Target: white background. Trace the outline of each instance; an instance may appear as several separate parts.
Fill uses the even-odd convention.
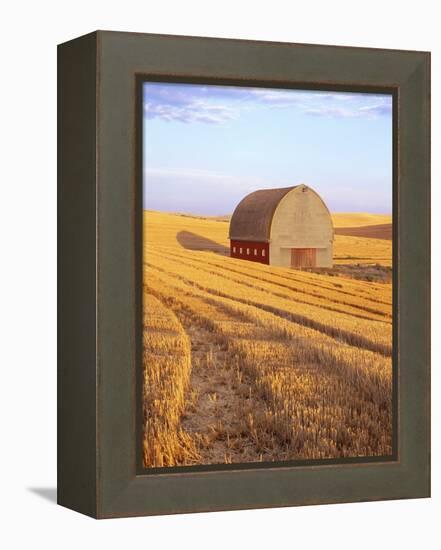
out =
[[[337,1],[197,1],[71,0],[3,3],[1,12],[0,133],[2,160],[0,164],[1,309],[0,458],[0,545],[4,548],[106,548],[208,548],[289,548],[328,549],[439,548],[441,507],[440,440],[440,377],[439,316],[435,316],[433,326],[433,499],[386,502],[114,520],[95,521],[55,505],[56,463],[56,44],[97,29],[165,33],[373,47],[432,50],[433,135],[433,305],[436,313],[439,303],[440,172],[440,32],[437,2]]]

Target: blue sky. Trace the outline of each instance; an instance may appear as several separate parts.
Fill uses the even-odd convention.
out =
[[[257,189],[288,186],[304,183],[315,189],[323,198],[333,212],[357,212],[392,213],[392,95],[293,90],[160,83],[145,83],[143,92],[144,142],[144,208],[157,210],[212,215],[230,214],[243,196]]]

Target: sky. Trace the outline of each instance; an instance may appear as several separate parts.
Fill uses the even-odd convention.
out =
[[[385,94],[334,92],[147,82],[143,85],[143,162],[144,208],[164,211],[206,215],[230,215],[239,201],[247,194],[258,189],[284,187],[305,183],[320,194],[332,212],[365,212],[387,214],[392,213],[392,96]]]

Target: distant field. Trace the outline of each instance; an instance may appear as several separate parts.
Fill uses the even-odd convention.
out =
[[[332,216],[333,223],[335,228],[352,227],[372,226],[377,225],[392,224],[392,216],[390,215],[362,213],[333,213]]]
[[[392,215],[361,213],[335,213],[331,214],[334,226],[335,228],[348,227],[358,227],[370,225],[387,224],[387,225],[392,224]],[[217,216],[209,218],[205,216],[198,216],[182,214],[176,214],[178,215],[202,219],[213,219],[219,221],[229,222],[231,215]]]
[[[358,227],[343,227],[334,229],[336,235],[359,236],[359,237],[392,240],[392,224],[380,224],[378,225],[370,225]]]
[[[391,221],[391,216],[372,214],[343,214],[339,213],[332,216],[335,229],[334,252],[334,264],[378,264],[382,266],[391,266],[392,256],[392,242],[384,237],[378,238],[366,238],[371,236],[369,228],[370,224],[376,226],[385,220]],[[185,248],[196,250],[212,250],[222,254],[229,255],[229,242],[228,238],[229,216],[217,217],[208,217],[177,214],[160,214],[152,211],[152,220],[160,216],[161,240],[175,246],[177,242]],[[344,228],[345,235],[337,234]],[[387,232],[388,228],[383,228],[383,235]],[[366,225],[366,230],[362,227]]]
[[[334,262],[343,266],[334,273],[311,273],[253,263],[229,257],[228,224],[225,218],[196,217],[148,211],[144,215],[144,463],[146,467],[355,456],[387,455],[391,453],[391,383],[392,288],[390,283],[369,282],[342,276],[359,263],[370,269],[372,264],[391,266],[391,241],[385,238],[368,238],[362,235],[335,235]],[[333,216],[336,228],[366,228],[390,223],[390,217],[365,214],[337,214]]]
[[[335,236],[347,236],[386,240],[392,241],[392,216],[373,214],[337,214],[332,214]],[[380,243],[367,243],[373,254],[378,252],[381,247]],[[390,256],[391,245],[384,245],[383,250]],[[353,241],[353,247],[363,245],[364,241]],[[340,246],[341,241],[339,237],[336,242]],[[378,249],[374,253],[374,246]]]

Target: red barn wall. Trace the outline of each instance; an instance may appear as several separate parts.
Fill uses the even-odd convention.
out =
[[[269,264],[269,243],[263,242],[248,241],[230,240],[230,257],[237,258],[257,262],[265,264]],[[242,253],[240,253],[240,249],[242,249]],[[246,253],[249,249],[249,254]]]

